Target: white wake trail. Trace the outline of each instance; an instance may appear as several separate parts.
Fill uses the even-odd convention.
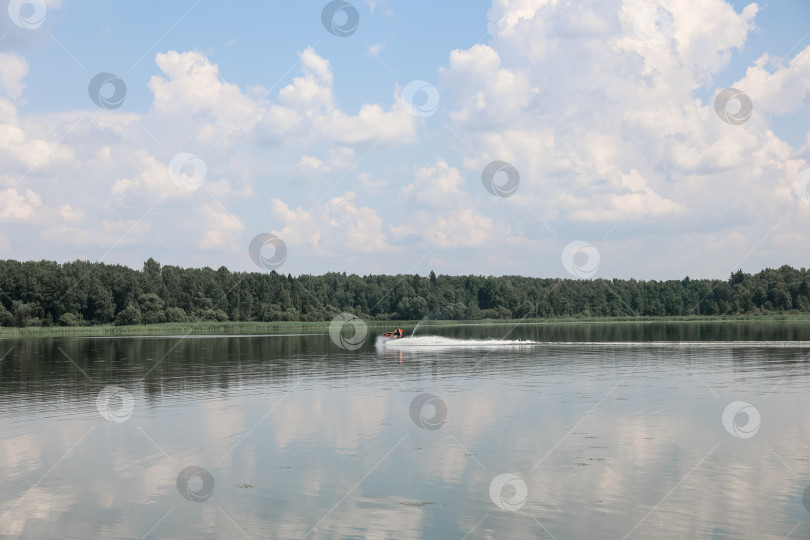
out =
[[[711,349],[716,348],[735,349],[758,348],[810,348],[810,341],[650,341],[627,342],[629,341],[575,342],[488,339],[461,339],[436,336],[419,336],[396,339],[388,339],[381,337],[377,337],[376,344],[377,348],[396,349],[476,349],[499,348],[534,347],[609,348],[666,348],[681,349],[702,348]]]
[[[440,348],[452,348],[456,349],[469,348],[496,348],[528,346],[540,345],[540,342],[524,340],[473,339],[460,339],[437,336],[419,336],[417,337],[408,337],[392,340],[388,340],[378,337],[376,344],[377,346],[392,349],[425,348],[439,349]]]

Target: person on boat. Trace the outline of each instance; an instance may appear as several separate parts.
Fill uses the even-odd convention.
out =
[[[396,328],[393,333],[393,337],[398,338],[399,338],[403,337],[404,333],[402,329],[400,328]]]

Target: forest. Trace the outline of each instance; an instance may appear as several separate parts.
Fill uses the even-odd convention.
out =
[[[344,311],[368,320],[464,320],[578,317],[761,315],[810,312],[810,272],[786,266],[750,274],[737,270],[726,280],[696,279],[667,280],[603,279],[583,280],[505,276],[498,277],[435,275],[348,275],[344,273],[293,276],[270,272],[232,272],[223,266],[218,269],[164,266],[150,257],[139,271],[122,265],[78,261],[70,262],[0,260],[0,326],[38,326],[129,325],[171,322],[220,321],[327,321]]]

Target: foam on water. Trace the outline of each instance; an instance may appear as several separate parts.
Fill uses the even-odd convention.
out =
[[[388,340],[378,337],[376,344],[379,347],[403,349],[408,348],[495,348],[525,346],[532,346],[541,344],[540,342],[524,340],[472,339],[464,339],[450,338],[439,336],[419,336],[417,337],[406,337],[394,340]]]
[[[419,336],[417,337],[407,337],[394,340],[387,340],[381,337],[377,337],[376,346],[392,349],[425,348],[459,348],[499,348],[537,346],[570,347],[606,347],[629,348],[675,348],[679,349],[694,348],[810,348],[810,341],[710,341],[692,342],[670,341],[628,342],[546,342],[527,340],[480,339],[461,339],[438,336]]]
[[[538,344],[557,346],[581,346],[634,348],[675,348],[679,349],[696,348],[810,348],[810,341],[646,341],[633,342],[623,341],[609,342],[543,342]]]

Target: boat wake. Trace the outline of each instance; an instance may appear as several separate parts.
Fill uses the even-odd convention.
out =
[[[810,348],[810,341],[654,341],[640,341],[636,342],[620,341],[594,342],[572,342],[490,339],[461,339],[438,336],[420,336],[395,339],[388,339],[378,336],[375,344],[378,348],[402,350],[409,349],[483,349],[527,347],[618,348],[668,348],[679,349],[702,348],[710,349],[715,348],[737,349],[758,348]]]
[[[427,348],[434,349],[460,349],[491,348],[522,347],[539,345],[541,343],[537,341],[485,339],[460,339],[437,336],[420,336],[416,337],[408,337],[392,340],[387,340],[381,337],[377,337],[376,346],[388,349],[403,349],[418,348],[423,349]]]

